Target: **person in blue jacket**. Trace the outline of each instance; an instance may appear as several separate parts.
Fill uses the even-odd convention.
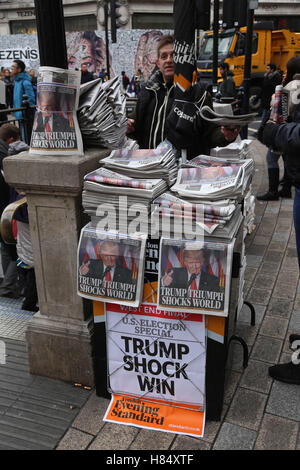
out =
[[[19,60],[15,60],[12,65],[11,69],[14,80],[13,103],[13,107],[18,108],[22,107],[23,95],[27,95],[29,103],[32,106],[36,104],[35,95],[30,75],[25,71],[25,65],[23,61]],[[16,119],[23,119],[22,111],[17,111],[14,113]],[[24,125],[20,120],[19,124],[22,135],[22,140],[24,140]]]

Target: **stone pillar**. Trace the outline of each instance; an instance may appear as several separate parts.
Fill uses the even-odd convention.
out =
[[[92,345],[93,323],[91,303],[77,296],[77,246],[80,230],[89,219],[85,220],[81,205],[82,188],[84,175],[99,167],[99,159],[109,155],[109,150],[88,150],[84,157],[31,155],[27,152],[4,159],[4,172],[8,184],[26,193],[27,198],[34,257],[36,278],[40,309],[28,326],[27,337],[30,373],[67,381],[91,385],[95,384],[92,363]]]

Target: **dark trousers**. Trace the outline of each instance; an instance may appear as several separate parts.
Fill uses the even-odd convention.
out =
[[[293,214],[295,233],[296,243],[298,258],[299,270],[300,268],[300,189],[296,188],[295,189],[295,193],[293,209]]]
[[[0,286],[0,295],[14,294],[18,294],[18,277],[16,261],[17,259],[16,245],[10,245],[5,243],[1,240],[1,258],[3,273],[3,280]]]
[[[18,272],[20,280],[20,284],[22,285],[23,289],[22,295],[25,297],[23,304],[24,304],[28,307],[35,307],[38,301],[37,289],[36,286],[35,273],[34,268],[26,269],[18,266]]]

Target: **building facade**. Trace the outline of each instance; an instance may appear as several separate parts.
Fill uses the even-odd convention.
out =
[[[172,13],[173,9],[173,0],[117,0],[121,4],[120,11],[121,15],[119,22],[123,29],[172,29],[173,25]],[[104,0],[63,0],[66,31],[104,30],[104,12],[103,8]],[[0,35],[32,33],[36,33],[36,27],[34,2],[26,0],[0,0]],[[255,12],[255,19],[273,20],[276,29],[287,28],[300,32],[300,0],[259,0],[259,7]],[[220,19],[222,10],[222,1],[220,1]]]

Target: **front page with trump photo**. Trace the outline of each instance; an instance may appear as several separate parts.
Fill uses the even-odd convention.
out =
[[[144,278],[144,261],[146,237],[142,234],[125,235],[118,232],[100,231],[91,222],[82,229],[78,249],[77,284],[79,296],[93,300],[107,301],[133,307],[139,306],[141,300]]]
[[[231,276],[232,258],[234,239],[229,242],[213,241],[185,240],[162,238],[160,249],[158,299],[158,308],[164,310],[208,314],[223,316],[227,316],[228,312]]]
[[[37,107],[34,119],[30,147],[30,154],[61,155],[83,155],[83,149],[82,138],[76,114],[78,106],[80,85],[80,71],[75,71],[67,70],[51,67],[40,67],[38,72],[37,85]]]

